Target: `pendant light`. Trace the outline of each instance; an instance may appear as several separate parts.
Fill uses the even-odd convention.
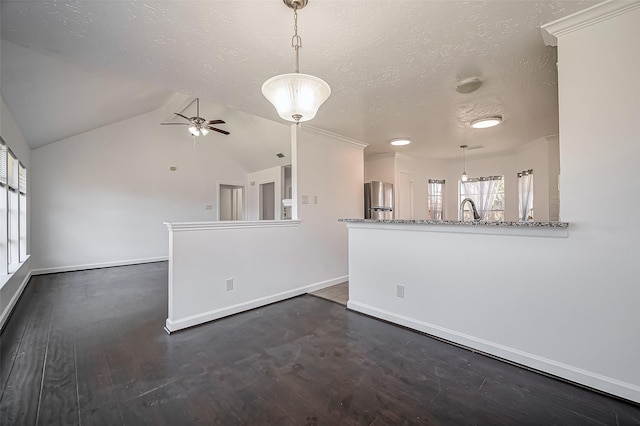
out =
[[[461,181],[463,182],[467,182],[468,181],[468,177],[466,173],[466,150],[468,146],[469,145],[460,145],[460,149],[461,147],[463,150],[463,172],[461,177]]]
[[[314,118],[320,106],[327,100],[331,93],[330,86],[323,80],[317,77],[299,73],[299,51],[303,45],[297,30],[297,11],[307,6],[308,0],[283,0],[284,4],[294,10],[294,34],[292,38],[292,46],[295,52],[295,72],[276,76],[269,79],[262,85],[262,93],[274,106],[282,119],[298,123],[310,120]]]

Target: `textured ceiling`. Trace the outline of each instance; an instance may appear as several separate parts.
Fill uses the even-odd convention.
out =
[[[321,108],[312,126],[369,143],[368,155],[396,150],[423,157],[458,157],[460,144],[485,145],[484,153],[504,151],[557,131],[556,49],[543,44],[538,26],[595,4],[583,1],[524,1],[312,0],[299,14],[299,31],[302,38],[301,71],[321,77],[332,86],[332,95]],[[261,84],[273,75],[293,71],[292,12],[278,0],[185,1],[1,1],[2,13],[2,47],[2,94],[20,126],[24,116],[54,118],[45,123],[52,133],[23,131],[31,146],[37,146],[86,129],[76,128],[74,117],[85,109],[95,109],[83,121],[88,127],[100,125],[92,120],[99,115],[106,125],[125,115],[162,106],[174,90],[183,92],[261,117],[280,121],[275,111],[261,94]],[[469,121],[483,115],[503,114],[504,124],[493,129],[474,130],[468,126]],[[456,80],[479,75],[485,83],[478,91],[465,95],[455,92]],[[399,137],[411,137],[415,142],[407,147],[391,148],[386,141]],[[45,57],[28,59],[27,49]],[[96,113],[103,99],[102,112]]]

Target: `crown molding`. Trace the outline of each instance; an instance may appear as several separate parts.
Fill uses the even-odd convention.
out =
[[[301,128],[304,130],[309,130],[310,132],[325,136],[344,142],[360,147],[364,149],[369,145],[364,142],[344,136],[325,130],[308,125],[302,123]]]
[[[381,159],[388,158],[396,157],[398,153],[394,152],[384,152],[386,153],[375,154],[365,158],[365,161]]]
[[[592,25],[609,19],[616,16],[623,14],[640,7],[640,1],[634,0],[608,0],[604,2],[546,24],[541,26],[542,37],[546,45],[551,46],[557,46],[557,38],[572,32]]]

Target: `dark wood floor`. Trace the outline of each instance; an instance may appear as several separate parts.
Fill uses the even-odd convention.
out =
[[[167,303],[167,263],[158,263],[33,277],[1,336],[1,425],[41,424],[162,425],[218,424],[223,425],[391,425],[414,424],[447,425],[640,425],[640,407],[543,376],[350,311],[333,302],[310,296],[303,296],[170,335],[163,332]]]

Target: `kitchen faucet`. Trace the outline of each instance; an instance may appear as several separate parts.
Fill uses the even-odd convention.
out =
[[[474,202],[471,198],[466,198],[461,202],[460,207],[460,217],[463,222],[464,220],[464,207],[465,203],[469,202],[471,206],[473,212],[473,216],[474,220],[480,220],[480,216],[477,210],[476,206]]]

